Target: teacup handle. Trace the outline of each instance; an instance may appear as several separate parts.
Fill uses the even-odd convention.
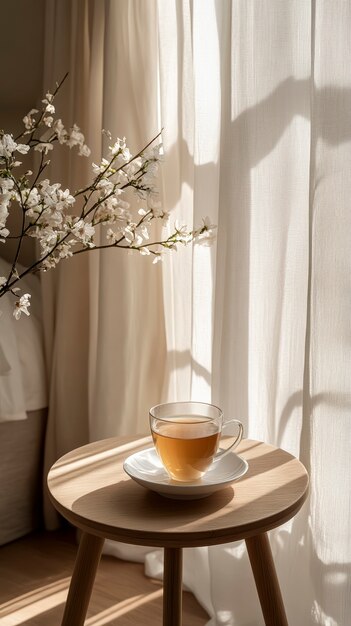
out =
[[[223,450],[218,450],[214,457],[213,461],[219,460],[229,452],[235,448],[241,441],[243,436],[244,428],[243,430],[243,425],[240,421],[235,419],[232,419],[227,421],[223,424],[222,431],[228,425],[233,423],[237,424],[239,429],[238,434],[236,438],[232,444],[227,448]]]

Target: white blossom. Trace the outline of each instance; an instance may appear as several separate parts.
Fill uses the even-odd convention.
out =
[[[113,156],[117,155],[118,153],[126,148],[126,142],[125,138],[122,139],[118,138],[114,144],[114,145],[109,147],[112,157]]]
[[[132,157],[132,153],[131,155],[129,148],[125,147],[124,149],[123,147],[122,154],[121,152],[122,157],[125,161],[129,161]]]
[[[156,253],[153,260],[153,264],[158,264],[156,263],[162,262],[163,259],[160,253]]]
[[[116,210],[118,205],[118,201],[115,197],[111,197],[103,201],[102,201],[97,209],[96,209],[94,217],[94,224],[101,223],[101,222],[112,223],[115,221],[116,215]]]
[[[90,148],[85,144],[81,145],[78,152],[79,156],[83,156],[86,157],[90,156],[91,152]]]
[[[63,124],[61,119],[57,119],[54,123],[53,128],[58,140],[60,144],[62,144],[66,142],[68,138],[68,134]]]
[[[56,255],[52,254],[43,260],[40,265],[40,270],[42,271],[46,271],[55,268],[58,263],[59,263],[60,259],[58,255]]]
[[[51,104],[47,104],[47,106],[45,108],[45,112],[50,114],[54,114],[55,112],[55,107]]]
[[[103,158],[100,165],[93,163],[92,164],[93,173],[96,175],[97,175],[100,173],[104,172],[109,165],[109,161],[107,159]]]
[[[63,219],[63,211],[75,203],[75,199],[70,192],[69,189],[62,191],[60,183],[50,184],[50,180],[46,179],[41,182],[38,188],[45,210],[45,215],[43,219],[47,218],[49,223],[53,221],[61,223]]]
[[[158,143],[158,144],[154,146],[150,146],[145,150],[142,152],[142,156],[145,161],[160,160],[160,157],[162,157],[164,153],[163,147],[163,143]]]
[[[148,166],[147,170],[144,174],[143,177],[143,181],[152,179],[156,176],[158,169],[158,162],[156,161],[150,161],[149,163],[148,161]]]
[[[38,144],[34,147],[34,151],[43,152],[44,154],[48,154],[49,151],[53,150],[53,144],[52,144],[49,142],[42,142]]]
[[[210,217],[204,217],[203,220],[203,226],[194,232],[193,239],[194,243],[201,245],[208,246],[212,245],[212,244],[216,238],[216,234],[215,231],[217,227],[211,223]]]
[[[74,124],[69,133],[69,137],[67,141],[67,146],[72,147],[78,145],[83,145],[84,143],[84,136],[79,127],[75,124]]]
[[[16,147],[16,151],[21,153],[22,154],[27,154],[30,148],[31,147],[25,144],[17,144]]]
[[[1,139],[0,137],[0,157],[10,158],[15,150],[16,150],[17,145],[15,141],[13,139],[12,135],[6,134],[5,133]]]
[[[143,167],[143,163],[140,157],[138,158],[133,160],[129,162],[124,166],[124,170],[125,174],[130,178],[128,179],[133,179],[136,175],[140,173]],[[132,158],[129,152],[130,157],[128,158]]]
[[[54,114],[55,112],[55,107],[52,103],[54,99],[54,95],[48,92],[46,95],[46,96],[42,101],[42,103],[46,105],[44,109],[44,111],[50,114]]]
[[[22,196],[25,204],[28,208],[32,208],[37,206],[40,203],[41,199],[38,189],[35,187],[31,188],[33,189],[27,189],[22,192]]]
[[[185,225],[180,225],[178,221],[179,220],[176,220],[175,225],[175,227],[177,242],[185,244],[189,243],[192,239],[192,233],[189,232],[187,226]]]
[[[117,234],[113,229],[109,228],[106,232],[106,239],[111,243],[115,243],[117,239]]]
[[[132,244],[134,241],[134,232],[135,224],[129,224],[124,228],[123,233],[124,237],[127,242],[127,243]]]
[[[207,231],[211,230],[216,229],[217,227],[216,225],[212,224],[210,219],[207,215],[204,219],[203,217],[203,224]]]
[[[25,144],[17,144],[14,140],[12,136],[13,135],[5,134],[0,138],[0,157],[10,158],[15,151],[25,154],[30,150],[30,146]],[[16,165],[16,163],[12,165]]]
[[[22,296],[21,296],[19,300],[15,302],[15,308],[13,312],[14,317],[15,317],[17,321],[20,317],[22,313],[23,313],[28,316],[30,315],[28,308],[30,305],[30,301],[31,295],[27,293]]]
[[[62,205],[62,208],[67,208],[65,207],[71,206],[75,203],[75,199],[73,195],[70,192],[67,188],[64,192],[60,187],[57,191],[58,202],[61,207]]]
[[[46,126],[51,127],[54,121],[54,118],[51,116],[45,116],[43,119],[44,122]]]
[[[73,253],[71,247],[69,243],[63,242],[63,243],[59,245],[57,249],[57,253],[60,259],[68,258],[69,257],[73,256]]]
[[[0,231],[0,242],[4,243],[6,240],[6,239],[10,233],[10,231],[6,228],[1,228]]]
[[[102,189],[104,193],[105,196],[113,192],[114,188],[114,183],[107,179],[103,177],[98,182],[96,186],[97,189]],[[116,189],[116,194],[122,193],[120,189]]]
[[[78,220],[71,229],[72,234],[80,241],[84,244],[90,246],[94,246],[92,239],[95,233],[95,227],[81,219]]]
[[[32,116],[39,112],[38,110],[33,108],[28,113],[23,119],[24,124],[26,129],[28,130],[32,130],[35,125],[35,121]]]
[[[43,100],[44,103],[51,103],[53,101],[54,97],[54,95],[49,92],[47,92],[46,95],[46,99]]]
[[[144,222],[138,226],[137,227],[135,230],[135,236],[141,238],[141,240],[149,240],[150,237],[146,222]]]
[[[1,179],[0,180],[0,189],[1,193],[5,193],[12,190],[14,187],[14,182],[12,178],[3,178]]]
[[[11,197],[10,194],[3,194],[0,198],[0,228],[1,228],[5,227],[6,221],[9,214],[8,209]]]
[[[7,192],[3,194],[0,194],[0,225],[4,218],[6,219],[8,215],[8,211],[7,211],[9,204],[11,200],[11,194]]]
[[[194,235],[193,239],[194,243],[199,245],[206,246],[211,246],[216,239],[216,235],[214,231],[210,231],[205,231],[197,235]]]
[[[52,226],[48,225],[42,228],[38,227],[31,232],[32,235],[40,240],[41,256],[45,256],[53,250],[55,246],[58,242],[60,237],[60,233],[55,230]]]

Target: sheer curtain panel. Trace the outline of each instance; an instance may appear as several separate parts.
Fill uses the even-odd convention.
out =
[[[210,398],[224,409],[227,416],[244,420],[247,436],[269,441],[300,457],[311,474],[311,497],[296,519],[270,535],[290,624],[294,625],[347,626],[350,618],[350,390],[350,175],[351,158],[350,49],[351,6],[347,2],[272,1],[159,1],[161,111],[167,158],[164,183],[166,204],[181,215],[190,215],[190,199],[194,221],[207,213],[218,226],[217,249],[196,251],[189,257],[173,257],[171,270],[166,264],[164,289],[169,308],[166,316],[167,344],[173,384],[168,397],[188,395],[194,399]],[[213,617],[209,624],[253,625],[263,624],[244,547],[238,544],[188,554],[186,578]],[[184,291],[186,314],[179,315],[179,303],[171,304],[180,264],[189,282],[190,297]],[[201,571],[208,585],[201,587],[195,572]],[[181,356],[189,353],[186,372]]]

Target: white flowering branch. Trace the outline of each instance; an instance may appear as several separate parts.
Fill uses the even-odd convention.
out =
[[[152,255],[154,263],[161,260],[163,250],[176,250],[178,244],[187,244],[192,241],[208,243],[214,238],[214,228],[206,217],[200,228],[192,230],[183,225],[175,224],[171,234],[154,242],[150,238],[150,225],[154,220],[169,221],[169,214],[161,208],[155,186],[155,179],[161,155],[160,133],[134,156],[129,151],[125,138],[111,142],[107,156],[98,164],[92,163],[93,179],[87,186],[72,193],[58,182],[52,183],[42,175],[50,162],[47,156],[59,144],[78,149],[78,156],[88,157],[90,153],[83,134],[75,123],[68,131],[60,118],[55,118],[54,99],[66,76],[52,93],[47,93],[42,102],[41,110],[33,109],[23,118],[24,131],[14,139],[12,135],[0,130],[0,243],[5,244],[8,239],[15,239],[17,244],[10,270],[7,276],[0,277],[0,297],[10,292],[16,296],[14,315],[18,319],[22,313],[29,314],[30,294],[24,294],[18,299],[16,284],[27,274],[54,268],[62,260],[83,252],[95,249],[118,248],[133,250],[143,255]],[[33,237],[39,241],[39,252],[37,260],[20,272],[17,267],[23,242],[26,237]],[[22,162],[17,160],[18,153],[26,158],[32,151],[39,152],[40,160],[35,173],[28,169],[25,174],[17,175]],[[15,205],[21,210],[21,224],[16,234],[11,234],[6,226],[9,213]],[[124,195],[129,188],[146,206],[138,210],[137,219]],[[102,243],[96,244],[97,229],[104,226]]]

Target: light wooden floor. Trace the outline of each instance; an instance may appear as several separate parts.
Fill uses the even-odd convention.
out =
[[[61,531],[52,533],[40,533],[28,536],[0,548],[0,626],[59,626],[77,549],[72,531]],[[131,563],[119,560],[113,557],[103,556],[98,571],[86,621],[86,626],[156,626],[162,624],[162,584],[145,577],[142,564]],[[199,605],[191,593],[183,592],[183,626],[204,626],[209,619],[206,613]]]

